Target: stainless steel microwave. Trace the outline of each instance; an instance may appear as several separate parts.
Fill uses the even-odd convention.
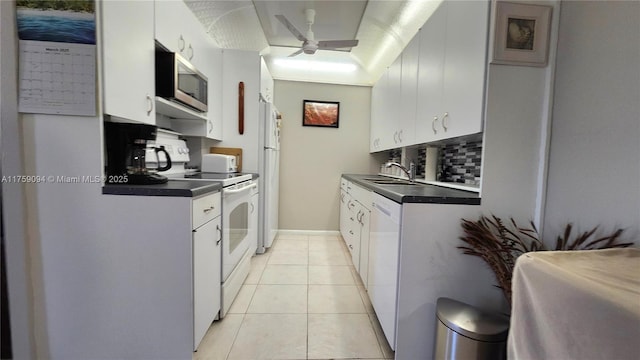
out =
[[[206,112],[208,109],[208,79],[183,57],[179,54],[172,52],[168,52],[156,50],[155,55],[156,91],[156,95],[164,98],[187,106],[199,112]]]

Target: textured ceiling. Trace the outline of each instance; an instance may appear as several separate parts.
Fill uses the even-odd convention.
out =
[[[261,52],[273,77],[277,79],[361,85],[370,85],[376,82],[383,71],[398,55],[442,0],[339,0],[335,1],[257,0],[236,0],[232,1],[216,0],[184,0],[220,48],[252,50]],[[281,65],[280,61],[296,50],[301,44],[273,15],[282,14],[303,34],[308,30],[304,13],[305,8],[316,9],[315,21],[312,27],[316,40],[331,40],[358,39],[360,44],[349,52],[319,50],[313,55],[302,54],[292,59],[303,65],[292,68]],[[316,70],[318,62],[351,64],[356,70],[348,73],[328,70]]]

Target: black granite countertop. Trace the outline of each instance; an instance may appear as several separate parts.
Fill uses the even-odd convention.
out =
[[[377,184],[367,179],[377,179],[386,180],[391,179],[383,176],[375,175],[343,174],[344,178],[387,198],[399,203],[432,203],[451,204],[480,205],[481,201],[479,194],[474,192],[454,189],[433,185],[417,183],[410,185],[395,184],[391,185],[385,184]]]
[[[221,183],[216,181],[174,180],[170,180],[165,184],[147,185],[110,184],[105,184],[102,189],[102,194],[117,195],[155,196],[191,197],[195,197],[209,193],[221,191],[222,187]]]

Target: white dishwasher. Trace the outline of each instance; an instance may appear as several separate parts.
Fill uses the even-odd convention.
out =
[[[368,291],[370,299],[385,335],[391,348],[395,350],[395,340],[397,305],[397,292],[399,261],[399,250],[401,215],[402,205],[375,193],[373,195],[370,223],[370,234],[368,276]]]

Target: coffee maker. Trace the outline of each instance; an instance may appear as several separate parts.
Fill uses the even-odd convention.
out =
[[[128,123],[104,122],[106,153],[106,167],[107,183],[116,184],[145,185],[167,183],[167,177],[157,174],[157,171],[165,171],[171,168],[171,161],[170,156],[163,146],[151,148],[158,159],[156,168],[146,168],[147,141],[156,139],[157,127],[152,125]],[[159,153],[164,153],[166,160],[166,166],[160,166]]]

